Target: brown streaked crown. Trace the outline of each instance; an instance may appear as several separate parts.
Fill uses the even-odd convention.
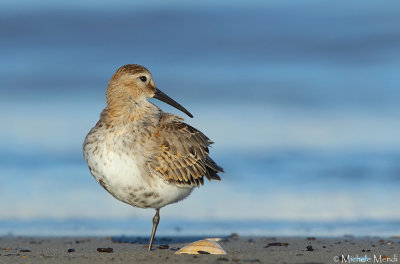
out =
[[[141,72],[149,72],[146,68],[140,65],[136,64],[129,64],[122,66],[117,70],[115,74],[127,73],[131,73],[133,74]]]
[[[106,95],[108,104],[116,103],[119,104],[122,102],[132,100],[137,100],[138,98],[151,97],[153,96],[156,88],[154,83],[150,72],[144,67],[140,65],[134,64],[129,64],[121,67],[114,73],[109,82]],[[141,75],[146,76],[146,81],[143,82],[139,79]]]
[[[107,106],[104,118],[109,122],[129,121],[140,116],[148,108],[144,107],[148,104],[146,99],[154,96],[156,89],[151,73],[143,66],[135,64],[129,64],[121,67],[114,73],[109,82],[106,93]],[[140,80],[142,76],[146,77],[145,81]],[[136,111],[132,111],[134,105]]]

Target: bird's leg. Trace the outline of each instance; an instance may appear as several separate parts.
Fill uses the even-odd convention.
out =
[[[154,217],[153,218],[153,225],[152,232],[150,240],[150,245],[149,243],[148,251],[151,251],[153,243],[154,238],[157,228],[160,218],[159,213],[159,209],[156,209],[156,213]]]

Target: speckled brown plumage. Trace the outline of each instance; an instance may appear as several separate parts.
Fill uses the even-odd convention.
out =
[[[169,182],[177,184],[190,185],[198,185],[204,183],[204,176],[209,180],[221,180],[217,173],[224,170],[214,162],[209,156],[209,151],[208,146],[213,143],[202,132],[183,122],[179,119],[169,114],[163,114],[160,121],[159,130],[156,136],[160,138],[160,146],[159,150],[151,164],[154,169],[165,179]]]
[[[218,173],[224,170],[209,157],[209,145],[213,143],[201,132],[186,123],[178,116],[162,112],[156,105],[148,102],[147,98],[155,98],[168,103],[192,117],[191,113],[157,88],[149,71],[141,65],[129,64],[118,69],[111,78],[107,88],[106,95],[107,107],[101,112],[100,119],[87,135],[83,147],[84,157],[94,178],[99,182],[101,186],[117,199],[133,206],[143,208],[156,208],[156,214],[153,220],[153,229],[149,248],[150,250],[159,219],[159,209],[167,205],[184,199],[192,192],[194,187],[204,184],[204,177],[210,180],[220,180]]]

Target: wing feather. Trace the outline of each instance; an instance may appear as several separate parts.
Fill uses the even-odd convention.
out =
[[[152,169],[159,173],[166,181],[180,185],[192,186],[196,186],[204,184],[204,176],[209,180],[221,180],[217,172],[223,172],[223,169],[212,160],[209,156],[209,150],[208,146],[212,144],[209,138],[201,132],[193,127],[183,122],[181,118],[175,116],[170,114],[162,114],[160,121],[159,131],[157,132],[157,136],[160,140],[158,149],[155,154],[155,156],[150,165]]]

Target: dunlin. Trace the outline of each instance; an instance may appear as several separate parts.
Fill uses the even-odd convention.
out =
[[[129,64],[118,69],[109,82],[106,94],[107,107],[101,112],[100,119],[90,131],[86,137],[83,146],[84,157],[93,176],[109,193],[119,200],[136,207],[143,208],[154,208],[156,212],[153,221],[153,227],[148,250],[151,250],[157,227],[160,219],[159,212],[161,207],[183,200],[197,187],[204,183],[204,176],[209,180],[220,180],[218,173],[224,170],[209,157],[208,146],[213,143],[202,132],[183,122],[183,119],[173,114],[165,113],[155,105],[147,101],[148,98],[156,98],[180,110],[189,116],[194,117],[185,108],[162,92],[156,87],[151,74],[145,67],[134,64]]]

